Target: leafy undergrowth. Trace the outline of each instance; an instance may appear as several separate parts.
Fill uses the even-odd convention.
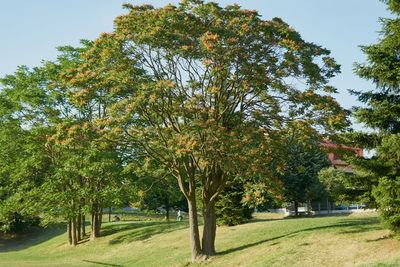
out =
[[[257,214],[255,219],[246,224],[233,227],[222,227],[218,229],[216,246],[219,254],[203,264],[189,264],[190,255],[187,222],[169,222],[153,220],[112,222],[104,224],[102,237],[95,241],[83,242],[76,247],[71,247],[66,244],[66,236],[63,228],[53,228],[16,239],[0,241],[0,266],[400,266],[400,241],[381,228],[376,214],[371,214],[290,219],[285,219],[267,214]]]

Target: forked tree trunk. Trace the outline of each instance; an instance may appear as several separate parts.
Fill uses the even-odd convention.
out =
[[[201,248],[200,243],[200,237],[199,233],[198,224],[197,209],[195,196],[193,196],[188,200],[189,214],[190,236],[190,242],[192,254],[192,261],[196,261],[201,260],[204,258]]]
[[[204,222],[202,242],[202,249],[203,253],[207,258],[216,254],[215,246],[216,232],[216,220],[215,201],[219,193],[223,190],[224,186],[224,176],[221,168],[214,166],[211,170],[207,178],[210,182],[208,183],[208,187],[203,188],[202,200],[203,206],[203,214]]]
[[[100,232],[102,220],[102,211],[99,204],[94,204],[93,207],[91,217],[91,234],[90,239],[93,240],[100,236]]]
[[[207,203],[208,202],[202,203],[204,204],[204,208],[203,213],[204,223],[202,241],[202,249],[203,253],[207,258],[216,254],[215,248],[216,226],[216,225],[215,202],[213,201]]]
[[[98,216],[97,212],[92,212],[91,218],[92,216],[91,223],[91,232],[90,239],[93,240],[100,236],[99,235],[98,228],[99,230],[98,223],[99,225]]]

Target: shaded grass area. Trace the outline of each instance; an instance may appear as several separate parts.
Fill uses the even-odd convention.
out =
[[[140,220],[105,223],[102,229],[102,237],[97,240],[83,243],[74,248],[66,245],[65,228],[59,227],[39,231],[29,236],[22,237],[18,239],[0,241],[0,266],[192,266],[382,266],[400,266],[400,241],[389,234],[387,230],[382,229],[376,214],[341,216],[332,216],[294,219],[285,219],[275,214],[259,214],[249,223],[233,227],[219,227],[217,234],[217,255],[207,262],[194,264],[189,262],[190,256],[188,229],[187,221],[181,222],[157,220],[151,217],[148,221],[144,215]]]
[[[165,215],[160,213],[154,212],[145,212],[137,210],[134,210],[126,211],[122,209],[117,209],[113,208],[111,214],[111,220],[113,220],[114,216],[118,216],[121,220],[126,221],[158,221],[163,220]],[[103,221],[106,222],[108,221],[109,217],[107,210],[106,209],[103,215]],[[176,214],[173,210],[170,213],[170,219],[173,220],[176,218]]]
[[[165,234],[177,230],[186,228],[186,224],[175,222],[144,222],[140,223],[130,223],[116,224],[106,225],[103,229],[103,236],[113,235],[119,233],[118,235],[109,240],[109,244],[113,245],[125,242],[143,241],[150,238],[155,235],[161,234]]]
[[[0,252],[14,251],[23,250],[41,243],[51,239],[62,234],[66,232],[66,226],[61,224],[57,224],[50,227],[46,229],[37,227],[29,229],[31,232],[21,233],[14,237],[0,236]]]

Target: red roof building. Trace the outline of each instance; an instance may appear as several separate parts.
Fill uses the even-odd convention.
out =
[[[353,171],[350,165],[346,162],[340,159],[340,150],[345,151],[351,151],[355,153],[355,155],[359,157],[363,157],[364,153],[362,148],[358,148],[341,145],[338,145],[328,141],[326,141],[321,143],[321,144],[324,148],[328,149],[328,158],[330,161],[333,167],[337,169],[342,170],[345,172],[352,173]]]

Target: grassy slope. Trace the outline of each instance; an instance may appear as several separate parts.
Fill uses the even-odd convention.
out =
[[[222,227],[218,229],[216,246],[219,254],[203,265],[212,266],[352,266],[356,265],[367,266],[400,266],[400,241],[394,238],[390,238],[387,231],[382,229],[375,215],[362,215],[340,216],[294,219],[271,219],[269,215],[259,214],[256,219],[247,224],[234,227]],[[4,242],[0,242],[0,266],[180,266],[189,265],[190,252],[188,248],[188,241],[187,222],[173,222],[169,223],[154,220],[146,221],[105,223],[103,230],[105,236],[93,242],[85,242],[74,248],[66,245],[66,237],[62,229],[51,229],[33,236],[22,239]]]

